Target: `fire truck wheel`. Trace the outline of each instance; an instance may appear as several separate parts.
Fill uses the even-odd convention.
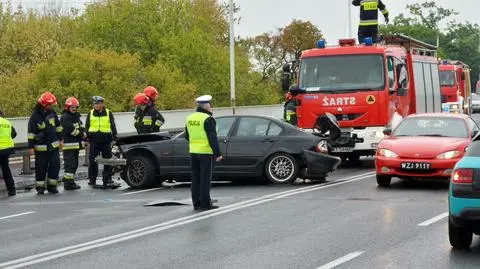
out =
[[[297,178],[299,171],[298,164],[295,158],[289,154],[285,153],[276,153],[271,156],[268,159],[265,166],[265,173],[269,181],[275,184],[288,184],[294,182]]]
[[[389,187],[389,186],[391,182],[391,178],[390,176],[376,175],[377,184],[381,187]]]

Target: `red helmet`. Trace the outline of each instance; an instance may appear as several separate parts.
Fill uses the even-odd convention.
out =
[[[134,98],[134,104],[137,105],[147,105],[149,103],[149,99],[146,94],[142,93],[137,93]]]
[[[67,109],[71,106],[73,106],[78,107],[79,105],[79,101],[74,97],[70,97],[66,100],[65,105],[65,109]]]
[[[41,106],[45,107],[49,105],[53,105],[57,104],[57,101],[55,95],[47,91],[48,92],[45,92],[39,97],[38,102]]]
[[[158,96],[158,92],[156,88],[152,86],[149,86],[145,88],[143,93],[150,98],[154,100]]]

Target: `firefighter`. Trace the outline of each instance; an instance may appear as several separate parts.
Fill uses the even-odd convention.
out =
[[[104,98],[100,96],[94,96],[92,99],[94,108],[87,114],[85,127],[89,144],[89,166],[88,170],[89,184],[93,187],[97,187],[96,180],[98,173],[98,165],[95,161],[95,159],[100,152],[103,158],[112,158],[111,146],[117,138],[117,131],[113,114],[109,110],[105,108]],[[103,188],[117,188],[121,185],[113,182],[112,177],[112,165],[104,165],[102,177],[103,181]]]
[[[80,102],[74,97],[70,97],[66,100],[64,109],[60,121],[61,125],[63,128],[63,139],[64,143],[63,146],[64,174],[63,181],[65,190],[76,190],[81,187],[74,182],[76,170],[77,171],[79,159],[79,152],[82,147],[82,142],[87,136],[81,121],[80,115],[77,111]]]
[[[164,119],[160,112],[155,108],[155,105],[151,106],[151,100],[148,96],[143,93],[137,93],[134,98],[134,103],[136,107],[135,120],[135,127],[138,134],[159,132],[160,128],[164,123]]]
[[[217,137],[215,120],[212,116],[212,108],[210,102],[212,98],[209,94],[197,98],[198,107],[196,111],[187,117],[186,121],[185,136],[186,140],[189,141],[189,151],[191,155],[192,182],[191,187],[192,201],[195,210],[211,210],[219,207],[213,205],[210,196],[210,191],[214,160],[218,162],[223,159],[220,150]]]
[[[62,131],[63,130],[57,115],[53,108],[57,103],[56,97],[51,92],[44,92],[39,98],[34,110],[29,120],[28,127],[28,139],[29,153],[35,155],[35,169],[36,189],[38,194],[44,194],[46,184],[46,190],[51,193],[58,193],[57,185],[60,167],[60,160],[59,149],[61,145]]]
[[[294,97],[291,93],[292,92],[288,92],[285,96],[286,97],[286,101],[284,105],[284,120],[289,123],[295,126],[297,126],[296,104],[296,101]]]
[[[358,39],[359,43],[364,43],[364,39],[367,37],[371,37],[374,43],[378,43],[378,10],[380,10],[384,17],[387,24],[389,23],[389,12],[386,7],[382,0],[353,0],[352,3],[355,6],[360,6],[360,21],[358,29]]]
[[[0,111],[0,166],[2,170],[2,173],[8,193],[8,196],[16,196],[16,191],[15,184],[9,165],[9,157],[14,151],[14,139],[17,135],[16,131],[12,124],[5,118],[3,113],[4,112]]]

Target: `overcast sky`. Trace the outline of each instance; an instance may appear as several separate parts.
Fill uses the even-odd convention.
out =
[[[264,32],[273,31],[278,27],[282,27],[289,24],[293,19],[308,20],[320,28],[329,43],[334,43],[340,38],[347,36],[348,23],[348,6],[351,5],[351,0],[233,0],[240,8],[241,23],[235,26],[235,34],[243,37],[250,36],[254,36]],[[468,21],[480,24],[480,15],[479,17],[480,4],[480,0],[434,0],[441,6],[454,9],[460,13],[456,18],[459,21]],[[63,2],[66,7],[76,6],[81,7],[83,3],[91,0],[12,0],[13,3],[22,3],[26,6],[39,6],[46,3],[53,2],[57,3]],[[398,13],[405,12],[405,5],[411,3],[423,2],[420,0],[383,0],[390,12],[391,21]],[[358,22],[358,17],[359,7],[352,7],[352,31],[355,38]],[[380,13],[380,23],[384,23],[383,18]],[[227,2],[229,0],[217,0]]]
[[[240,15],[242,19],[240,25],[235,25],[235,34],[243,37],[255,35],[265,32],[274,31],[276,27],[282,27],[289,24],[293,19],[308,20],[319,27],[328,41],[333,44],[339,38],[347,36],[348,18],[348,7],[352,0],[233,0],[241,7]],[[480,24],[480,15],[479,17],[480,4],[480,0],[434,0],[440,5],[446,8],[451,8],[460,13],[456,18],[459,21],[468,21]],[[383,0],[390,12],[390,20],[400,13],[405,12],[405,4],[423,2],[418,0]],[[356,38],[359,13],[359,7],[352,7],[352,32]],[[384,24],[383,16],[379,13],[380,22]]]

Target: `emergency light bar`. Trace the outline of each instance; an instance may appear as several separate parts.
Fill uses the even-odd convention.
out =
[[[342,46],[355,46],[356,42],[356,39],[352,38],[348,39],[339,39],[339,45]]]
[[[317,48],[324,48],[326,47],[326,43],[325,39],[321,39],[317,41]]]

